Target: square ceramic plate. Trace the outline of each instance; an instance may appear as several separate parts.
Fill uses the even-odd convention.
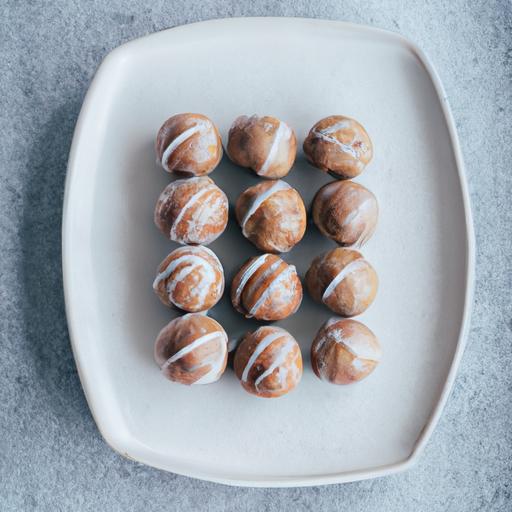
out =
[[[107,443],[123,455],[169,471],[230,484],[264,486],[290,486],[342,482],[388,474],[408,467],[418,456],[436,424],[452,384],[467,332],[473,277],[474,246],[467,189],[455,129],[439,79],[421,51],[401,36],[372,28],[321,20],[267,18],[218,20],[165,31],[128,43],[112,52],[101,65],[87,95],[76,128],[69,163],[63,223],[63,260],[66,303],[72,344],[83,387],[96,422]],[[164,119],[178,112],[203,112],[220,126],[224,142],[231,122],[240,114],[270,114],[286,120],[296,131],[300,146],[311,125],[329,114],[344,114],[360,120],[373,140],[376,156],[358,180],[373,191],[381,203],[378,231],[362,251],[379,273],[380,289],[374,305],[360,317],[381,339],[385,357],[371,377],[353,386],[337,387],[318,381],[309,365],[309,347],[316,331],[330,313],[306,296],[296,315],[280,323],[300,341],[305,361],[304,379],[295,391],[277,400],[259,399],[244,392],[230,369],[217,384],[187,388],[164,380],[152,357],[154,337],[175,314],[161,305],[150,287],[158,264],[175,246],[163,238],[151,221],[156,197],[171,178],[156,165],[152,141]],[[258,253],[231,219],[227,232],[211,245],[225,267],[227,284],[245,259]],[[239,193],[258,181],[254,175],[231,164],[226,157],[210,176],[228,193],[231,209]],[[316,189],[332,179],[307,164],[300,150],[295,167],[285,180],[298,189],[309,207]],[[305,239],[284,258],[295,264],[302,278],[313,256],[334,246],[310,224]],[[223,324],[231,338],[257,325],[234,313],[226,295],[210,314]]]

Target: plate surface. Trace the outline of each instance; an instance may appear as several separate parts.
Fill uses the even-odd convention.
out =
[[[96,422],[106,441],[123,455],[166,470],[230,484],[268,486],[308,485],[368,478],[404,469],[416,459],[437,421],[452,384],[467,331],[473,280],[474,241],[464,173],[454,126],[440,82],[421,51],[396,34],[349,24],[308,19],[248,18],[206,22],[164,31],[126,44],[112,52],[101,65],[82,107],[71,151],[66,188],[63,231],[63,261],[66,304],[72,344],[83,387]],[[379,336],[385,352],[380,366],[367,380],[349,387],[330,386],[315,378],[309,363],[310,340],[330,313],[306,296],[297,314],[280,323],[300,341],[305,361],[305,373],[299,388],[281,399],[261,400],[244,392],[230,369],[217,384],[187,388],[162,379],[152,355],[154,337],[175,314],[162,306],[150,287],[158,262],[176,246],[164,239],[152,223],[155,199],[171,178],[156,165],[152,141],[164,119],[180,111],[205,113],[219,125],[224,142],[231,123],[238,114],[270,114],[284,119],[296,130],[300,146],[313,122],[331,114],[345,114],[362,122],[374,142],[375,157],[358,181],[372,190],[380,201],[380,217],[377,232],[362,251],[379,273],[380,289],[375,303],[360,319]],[[225,266],[227,284],[245,259],[257,253],[231,218],[227,232],[211,246]],[[231,211],[239,193],[259,180],[249,172],[233,165],[225,158],[211,176],[229,196]],[[332,179],[306,163],[302,151],[286,181],[299,190],[308,207],[317,188]],[[302,278],[313,256],[334,246],[310,222],[305,239],[284,258],[296,265]],[[210,314],[234,337],[258,324],[241,318],[231,309],[227,293]]]

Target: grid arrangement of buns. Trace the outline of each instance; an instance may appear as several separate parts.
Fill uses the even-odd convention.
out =
[[[220,379],[226,368],[228,359],[228,337],[223,327],[206,313],[222,298],[225,287],[223,267],[217,256],[206,246],[223,234],[228,222],[228,198],[208,175],[217,167],[224,153],[221,137],[213,121],[204,115],[185,113],[171,116],[158,131],[155,146],[158,161],[164,170],[179,177],[164,188],[155,205],[154,222],[163,235],[182,246],[169,254],[158,267],[153,288],[162,303],[184,312],[161,329],[155,343],[154,357],[164,377],[182,384],[210,384]],[[323,382],[345,385],[359,381],[373,372],[381,357],[381,346],[376,336],[365,324],[353,319],[371,305],[377,293],[378,279],[376,271],[359,251],[374,233],[378,218],[378,201],[370,190],[350,180],[362,172],[373,157],[372,141],[363,126],[354,119],[338,115],[324,118],[311,127],[302,147],[306,158],[314,167],[330,174],[335,180],[320,188],[314,198],[311,210],[313,222],[322,234],[336,242],[337,247],[314,258],[305,276],[304,285],[310,296],[335,314],[318,331],[311,345],[311,367]],[[307,224],[306,208],[298,191],[282,180],[292,169],[297,153],[297,135],[288,124],[274,117],[243,116],[234,121],[229,131],[226,153],[235,164],[250,169],[263,179],[247,189],[236,199],[235,216],[243,235],[261,252],[243,263],[230,284],[230,297],[234,309],[245,317],[267,322],[282,320],[297,312],[303,297],[303,285],[294,266],[280,258],[278,254],[290,251],[304,236]],[[245,391],[260,397],[279,397],[294,389],[301,380],[303,364],[300,346],[290,333],[276,325],[264,325],[240,339],[233,357],[234,372]]]

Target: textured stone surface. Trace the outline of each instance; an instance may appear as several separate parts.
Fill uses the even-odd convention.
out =
[[[510,163],[512,159],[512,3],[485,1],[380,2],[287,0],[282,2],[210,1],[200,2],[176,1],[15,2],[1,1],[0,54],[2,65],[0,84],[0,511],[120,510],[271,510],[432,511],[512,510],[512,173]],[[478,243],[476,297],[470,338],[453,392],[440,422],[419,463],[407,473],[360,483],[303,489],[236,489],[168,474],[120,458],[101,440],[87,407],[70,350],[63,301],[60,255],[60,228],[65,167],[75,121],[93,73],[104,56],[118,44],[163,28],[205,19],[248,15],[305,16],[347,20],[399,31],[416,41],[431,57],[444,83],[458,128],[467,167]]]

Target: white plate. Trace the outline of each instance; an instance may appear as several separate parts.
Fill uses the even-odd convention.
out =
[[[439,79],[421,51],[397,34],[344,23],[304,19],[222,19],[164,31],[129,43],[113,51],[102,64],[87,95],[76,128],[69,163],[63,223],[63,263],[67,312],[74,354],[87,399],[102,435],[115,450],[126,456],[169,471],[230,484],[264,486],[296,486],[348,481],[388,474],[408,467],[418,456],[436,424],[452,384],[467,332],[473,280],[474,243],[465,177],[454,125]],[[270,114],[285,119],[296,130],[300,145],[312,124],[328,114],[344,114],[360,120],[372,137],[376,156],[359,180],[379,197],[381,214],[377,233],[362,251],[380,273],[380,289],[374,305],[360,318],[380,337],[385,355],[378,369],[365,381],[348,387],[329,386],[315,378],[309,364],[309,343],[329,312],[306,297],[297,315],[281,323],[299,339],[305,359],[305,374],[298,389],[276,400],[259,399],[244,392],[230,369],[216,385],[187,388],[163,379],[152,357],[153,339],[174,314],[162,306],[150,288],[157,264],[174,247],[153,227],[152,212],[158,194],[170,179],[155,163],[153,142],[157,129],[170,114],[188,111],[205,113],[218,124],[224,137],[237,114]],[[239,264],[256,252],[231,219],[228,231],[211,246],[223,262],[229,282]],[[224,160],[211,176],[229,194],[231,207],[242,190],[258,180],[250,173]],[[287,181],[298,188],[309,206],[315,191],[330,178],[307,164],[301,152]],[[313,256],[333,246],[310,225],[306,238],[285,258],[296,264],[302,277]],[[212,312],[232,337],[254,326],[232,311],[226,297]]]

